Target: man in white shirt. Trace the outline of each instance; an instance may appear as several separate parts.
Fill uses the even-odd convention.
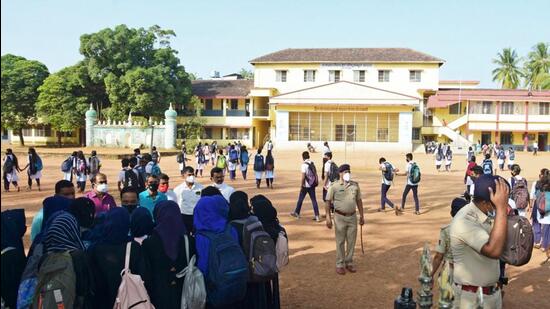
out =
[[[538,143],[539,142],[535,141],[533,143],[533,155],[537,155],[538,149]]]
[[[182,215],[183,220],[188,232],[191,232],[193,229],[193,215],[194,209],[197,203],[201,196],[201,192],[204,187],[199,183],[195,181],[194,173],[194,169],[190,166],[186,166],[183,171],[183,175],[182,175],[185,180],[185,182],[177,186],[174,191],[177,197],[177,202],[180,208]]]
[[[377,211],[381,212],[385,210],[385,205],[388,204],[388,206],[395,209],[395,214],[398,215],[399,213],[399,209],[395,207],[394,203],[387,198],[387,193],[392,185],[393,177],[395,173],[393,166],[382,156],[379,160],[380,167],[378,168],[382,171],[381,192],[381,206]]]
[[[318,183],[318,178],[316,170],[314,163],[310,159],[309,152],[305,150],[302,154],[303,162],[301,165],[301,187],[300,191],[299,196],[295,210],[291,214],[291,216],[298,218],[300,217],[300,212],[302,205],[303,201],[307,193],[310,196],[312,203],[315,216],[314,216],[313,220],[319,222],[320,222],[319,215],[318,204],[316,199],[315,190]]]
[[[417,164],[413,161],[413,157],[412,153],[407,153],[406,158],[407,164],[405,172],[399,173],[399,169],[396,169],[396,175],[405,176],[407,177],[407,184],[402,195],[401,210],[403,210],[405,205],[406,199],[409,192],[411,189],[413,192],[413,197],[415,204],[415,214],[420,215],[419,207],[418,192],[418,182],[414,183],[411,178],[412,167]]]
[[[213,186],[219,189],[219,190],[227,201],[229,204],[231,194],[236,191],[235,190],[234,188],[224,183],[224,172],[221,168],[215,167],[211,170],[211,179],[213,183]]]
[[[322,161],[325,161],[323,167],[323,201],[326,202],[326,197],[327,191],[331,183],[332,182],[330,178],[333,178],[338,179],[339,177],[338,172],[338,168],[336,168],[336,174],[338,175],[332,175],[331,172],[331,167],[333,162],[332,158],[332,154],[333,153],[329,152],[324,154],[324,160]]]

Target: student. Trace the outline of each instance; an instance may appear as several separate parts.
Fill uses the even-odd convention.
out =
[[[205,164],[206,166],[211,159],[211,154],[209,144],[207,143],[205,143],[203,147],[204,158]]]
[[[178,205],[173,201],[162,201],[157,204],[154,215],[156,226],[153,230],[152,235],[144,240],[142,244],[142,253],[145,261],[146,273],[144,281],[153,305],[158,309],[163,309],[180,308],[183,282],[185,277],[177,278],[176,274],[181,271],[187,266],[187,262],[195,253],[195,246],[193,238],[187,236],[186,230],[180,215],[180,211]],[[186,252],[186,238],[188,242],[188,252]]]
[[[151,158],[154,163],[159,164],[161,160],[161,156],[159,150],[158,152],[156,146],[153,146],[151,150]]]
[[[452,157],[452,151],[450,145],[447,148],[445,155],[445,168],[447,172],[449,172],[451,171]]]
[[[519,215],[525,217],[526,217],[527,212],[530,208],[530,201],[528,189],[528,184],[526,179],[520,175],[521,169],[518,164],[512,165],[510,170],[511,172],[511,177],[507,180],[510,185],[511,195],[510,197],[514,202]],[[522,200],[526,203],[526,207],[522,208],[518,208],[518,203],[521,203],[520,199],[522,194],[525,196],[526,200]]]
[[[38,155],[33,147],[30,147],[28,151],[28,164],[21,170],[29,169],[27,170],[28,182],[27,191],[32,191],[32,181],[33,179],[37,182],[38,191],[41,191],[40,186],[41,171],[43,168],[43,164],[41,159]]]
[[[472,157],[475,157],[475,153],[473,149],[471,148],[473,147],[469,147],[469,149],[467,155],[467,162],[471,162],[472,161]]]
[[[266,148],[268,151],[273,150],[273,144],[271,140],[272,139],[269,139],[266,144]]]
[[[130,167],[130,159],[126,158],[122,158],[121,163],[122,168],[118,175],[117,187],[119,192],[124,188],[129,187],[137,189],[138,185],[139,172],[135,170]]]
[[[210,171],[211,177],[212,185],[220,190],[225,199],[229,202],[230,197],[232,193],[236,191],[235,190],[234,188],[224,183],[224,175],[223,170],[217,167],[215,167]]]
[[[547,259],[540,265],[547,264],[550,260],[550,215],[547,211],[543,216],[538,209],[536,211],[535,208],[532,212],[536,214],[537,221],[540,225],[541,232],[540,235],[540,249],[546,252]],[[542,200],[544,197],[547,206],[550,201],[547,197],[548,192],[550,192],[550,178],[546,175],[540,182],[540,190],[537,195],[537,200]]]
[[[225,174],[227,170],[227,158],[223,153],[223,149],[219,149],[219,152],[216,160],[216,164],[215,167],[220,168],[223,172],[225,176]]]
[[[503,178],[490,175],[482,175],[475,183],[473,202],[464,207],[453,219],[450,229],[451,247],[454,264],[454,298],[453,307],[458,308],[472,308],[476,302],[478,288],[482,287],[484,306],[488,308],[502,308],[502,301],[501,292],[497,285],[500,273],[499,260],[506,242],[507,230],[507,216],[509,189],[507,184]]]
[[[280,236],[286,239],[282,240],[288,242],[288,237],[285,229],[281,226],[277,217],[277,211],[269,199],[262,195],[258,195],[253,197],[250,201],[252,208],[252,212],[261,222],[265,231],[270,235],[276,245],[278,242]],[[274,278],[268,282],[265,283],[266,287],[268,308],[279,309],[280,305],[279,278],[277,273]]]
[[[85,191],[88,171],[87,161],[82,151],[78,151],[76,159],[75,174],[77,177],[77,188],[79,189],[79,193],[83,193]]]
[[[131,215],[134,210],[138,207],[139,203],[139,194],[136,189],[135,189],[131,187],[126,187],[121,190],[120,194],[121,202],[121,207],[125,208],[128,212]]]
[[[331,168],[334,162],[331,157],[333,157],[332,152],[328,152],[324,154],[323,161],[324,162],[323,167],[323,176],[322,178],[324,183],[323,188],[323,201],[326,202],[326,196],[328,188],[332,182],[333,181],[337,178],[339,178],[334,175],[330,174],[335,172],[334,169],[336,169],[336,174],[337,172],[337,168],[335,163],[333,169],[331,172]]]
[[[247,172],[249,160],[249,154],[247,149],[245,145],[244,144],[241,148],[239,156],[240,167],[243,178],[245,181],[247,178]]]
[[[443,157],[444,159],[444,154],[442,149],[442,145],[440,144],[439,144],[437,149],[435,153],[435,162],[436,168],[439,173],[440,170],[440,166],[441,168]]]
[[[253,168],[255,173],[256,185],[258,189],[260,188],[262,176],[265,170],[265,164],[263,155],[261,153],[263,148],[259,148],[254,158],[254,164]]]
[[[451,266],[451,271],[453,264],[453,257],[451,252],[450,227],[450,223],[441,227],[440,232],[439,240],[435,248],[435,255],[432,264],[432,274],[431,272],[432,282],[434,276],[442,262],[443,261],[447,263]],[[454,218],[458,211],[468,204],[467,200],[460,198],[454,198],[451,204],[451,217]]]
[[[217,155],[216,155],[218,150],[217,145],[217,141],[213,141],[211,145],[210,146],[210,151],[212,155],[211,158],[211,165],[214,166],[217,161]],[[206,164],[208,163],[207,161]]]
[[[310,156],[308,151],[304,151],[302,154],[303,162],[301,166],[301,184],[299,196],[295,210],[289,215],[300,219],[300,212],[302,205],[303,201],[307,193],[310,197],[312,202],[314,212],[314,216],[313,220],[320,223],[318,206],[315,193],[315,189],[318,183],[318,178],[314,163],[310,160]]]
[[[504,170],[504,166],[506,161],[506,155],[504,150],[502,146],[498,149],[497,154],[497,161],[500,171],[502,171]]]
[[[542,168],[539,174],[539,179],[532,184],[530,199],[531,199],[531,204],[534,205],[537,197],[539,193],[542,189],[542,186],[546,178],[550,177],[550,171],[546,168]],[[534,236],[534,243],[536,248],[540,248],[541,240],[541,225],[538,221],[537,213],[534,207],[531,215],[532,224]]]
[[[136,242],[129,239],[130,216],[127,210],[123,208],[114,208],[107,212],[103,226],[101,238],[95,246],[88,253],[90,258],[96,286],[95,301],[96,308],[113,308],[121,281],[121,271],[124,270],[126,254],[130,254],[129,259],[129,267],[132,274],[137,275],[143,275],[145,270],[142,254],[141,246]],[[127,252],[127,245],[130,241],[130,252]]]
[[[22,239],[26,231],[25,220],[25,213],[23,209],[14,209],[1,212],[1,248],[2,252],[1,257],[1,273],[0,271],[2,305],[8,308],[16,308],[18,289],[22,274],[24,270],[26,263],[25,251]]]
[[[137,158],[133,157],[131,157],[129,161],[129,165],[130,167],[138,177],[138,181],[136,191],[137,189],[138,194],[143,191],[145,190],[145,184],[147,176],[146,177],[145,168],[146,163],[145,160],[140,160],[140,164],[138,166],[137,162]]]
[[[159,192],[164,193],[167,197],[168,200],[175,201],[177,204],[177,197],[173,190],[171,188],[170,190],[169,181],[169,176],[163,173],[162,172],[159,176]]]
[[[393,183],[393,178],[395,171],[393,167],[390,162],[386,161],[384,157],[379,158],[379,165],[380,163],[379,169],[382,173],[381,186],[381,206],[377,211],[381,212],[385,210],[385,204],[388,204],[388,206],[395,209],[395,213],[396,217],[399,213],[399,210],[394,204],[387,196],[388,191]]]
[[[267,188],[269,188],[273,189],[274,169],[275,168],[274,163],[274,159],[271,151],[269,149],[265,158],[265,165],[264,163],[265,168],[265,172],[266,182]]]
[[[109,189],[108,188],[107,179],[106,175],[102,173],[98,173],[96,176],[95,182],[97,185],[84,196],[88,198],[93,201],[96,207],[96,215],[106,212],[112,208],[117,206],[113,196],[108,193]]]
[[[3,159],[3,169],[2,167],[4,186],[4,192],[9,192],[10,183],[16,188],[19,193],[20,189],[18,183],[18,172],[22,171],[19,166],[17,157],[9,147],[6,151],[5,157]]]
[[[73,173],[75,173],[76,164],[77,156],[77,151],[73,151],[72,153],[64,162],[66,161],[69,162],[68,170],[64,171],[63,172],[64,176],[63,180],[73,181]]]
[[[323,164],[321,165],[324,169],[326,163],[328,160],[327,155],[328,153],[332,153],[329,146],[327,141],[326,140],[323,144],[322,152],[323,160],[322,159]],[[325,180],[325,173],[322,173],[322,180]],[[324,190],[323,192],[325,192]],[[325,196],[325,193],[324,194]]]
[[[159,186],[160,182],[158,176],[150,175],[147,179],[146,185],[147,189],[139,194],[139,206],[148,209],[154,218],[154,209],[158,203],[162,202],[167,200],[167,196],[163,193],[159,191]]]
[[[81,238],[85,246],[85,248],[89,248],[96,240],[92,232],[92,229],[95,222],[95,204],[89,199],[85,197],[81,197],[71,201],[66,211],[74,216],[77,221],[80,231]]]
[[[413,194],[413,198],[415,203],[415,214],[420,216],[420,208],[418,196],[418,188],[419,182],[413,182],[414,178],[413,168],[418,170],[417,163],[413,161],[413,157],[412,153],[407,153],[406,156],[407,166],[406,164],[405,172],[399,173],[399,169],[396,169],[396,175],[405,176],[407,177],[407,183],[403,192],[401,204],[401,211],[403,211],[405,207],[406,199],[410,190],[412,190]]]
[[[467,192],[467,195],[465,195],[466,200],[471,201],[475,191],[475,182],[480,176],[484,175],[483,170],[484,169],[480,166],[477,165],[472,168],[472,171],[470,177],[471,181],[472,181]]]
[[[185,142],[182,146],[181,150],[176,157],[177,162],[179,166],[180,171],[180,175],[181,173],[183,176],[184,170],[184,169],[186,166],[186,161],[190,161],[189,160],[187,157]]]
[[[147,163],[145,167],[145,171],[147,176],[151,175],[158,176],[161,174],[161,170],[160,167],[156,161],[152,159],[152,156],[148,154],[147,154],[143,156],[143,160],[147,161]]]
[[[183,177],[185,181],[174,189],[174,192],[176,196],[178,205],[179,205],[182,216],[183,221],[185,225],[187,231],[193,232],[193,213],[196,205],[200,197],[201,192],[204,187],[200,183],[196,182],[193,169],[191,166],[187,166],[184,170]]]
[[[151,214],[147,209],[138,207],[131,213],[130,220],[130,234],[134,241],[141,245],[146,238],[151,235],[154,227],[154,223]]]
[[[493,163],[491,159],[491,155],[488,153],[489,154],[485,154],[485,158],[483,161],[481,166],[482,166],[484,174],[487,175],[493,175],[495,172],[496,174],[496,170],[497,169],[493,170]]]
[[[235,148],[235,145],[231,145],[228,154],[227,167],[231,181],[236,179],[236,169],[239,162],[238,161],[238,156],[239,158],[238,152]]]
[[[533,155],[536,156],[538,152],[538,141],[535,140],[533,143]]]
[[[512,146],[509,148],[508,155],[508,168],[511,169],[511,166],[515,164],[515,151],[513,147]]]
[[[96,150],[91,150],[91,155],[88,159],[88,165],[90,182],[92,187],[92,189],[95,184],[94,182],[95,176],[96,174],[100,172],[101,166],[101,160],[97,157],[97,153]]]
[[[473,155],[468,162],[467,168],[465,173],[464,182],[466,186],[466,189],[465,194],[469,194],[470,190],[470,187],[473,183],[472,177],[471,177],[473,172],[472,170],[476,165],[477,167],[475,155],[474,157]]]
[[[196,165],[195,174],[196,178],[199,174],[202,178],[205,163],[206,163],[202,146],[202,145],[199,141],[199,143],[196,147],[195,151]]]

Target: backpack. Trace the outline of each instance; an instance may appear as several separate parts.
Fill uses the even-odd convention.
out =
[[[311,187],[316,187],[318,184],[318,177],[317,173],[316,168],[313,162],[309,162],[311,163],[305,163],[309,166],[308,167],[305,174],[305,179],[307,184]]]
[[[151,175],[159,176],[161,174],[161,170],[158,164],[154,163],[152,166],[151,171]]]
[[[180,153],[178,153],[176,157],[177,163],[183,163],[184,161],[183,155],[180,151]]]
[[[448,161],[452,160],[452,151],[448,150],[450,151],[447,151],[447,155],[446,156],[447,160],[450,160]]]
[[[439,150],[436,154],[436,161],[441,161],[442,159],[442,155],[440,151]]]
[[[284,266],[288,265],[289,261],[289,256],[288,239],[285,232],[280,230],[275,247],[276,254],[277,260],[276,264],[277,268],[277,271],[280,272]]]
[[[515,266],[521,266],[528,263],[531,257],[534,243],[534,236],[531,224],[529,223],[529,219],[518,215],[507,216],[507,234],[506,241],[503,252],[500,259],[508,264]]]
[[[39,243],[35,245],[32,251],[32,255],[28,257],[27,263],[22,274],[21,279],[18,290],[17,303],[17,308],[23,309],[27,309],[31,307],[36,289],[37,285],[37,278],[39,265],[43,255],[43,244]]]
[[[219,307],[235,303],[244,299],[247,290],[248,268],[247,260],[241,248],[235,239],[231,236],[231,224],[227,224],[224,232],[216,233],[203,231],[199,232],[209,239],[210,242],[208,260],[208,273],[206,277],[207,301],[212,307]]]
[[[501,149],[498,153],[498,158],[503,160],[506,159],[506,156],[504,151],[502,150]]]
[[[3,168],[5,173],[8,174],[12,173],[14,168],[14,164],[13,159],[11,159],[8,155],[4,163],[4,167]]]
[[[254,216],[249,216],[248,218],[240,220],[234,220],[231,222],[242,224],[242,248],[244,248],[244,255],[248,258],[249,268],[249,282],[265,282],[273,278],[277,272],[276,254],[275,245],[269,234],[264,230],[261,222]]]
[[[143,192],[141,191],[145,190],[145,179],[146,177],[144,171],[140,169],[137,168],[135,169],[138,173],[138,181],[137,186],[138,192]]]
[[[514,161],[515,159],[515,152],[514,150],[510,150],[509,155],[509,160],[510,160]]]
[[[249,157],[247,152],[242,152],[241,155],[241,161],[242,165],[248,165],[249,161]]]
[[[128,308],[145,309],[154,309],[149,297],[143,281],[140,275],[132,274],[129,266],[130,260],[131,246],[132,242],[128,242],[126,247],[125,264],[124,268],[121,273],[121,279],[113,309],[124,309]]]
[[[69,251],[50,253],[45,257],[38,271],[38,278],[32,307],[37,309],[42,308],[73,308],[75,303],[76,295],[76,275],[74,270],[72,257]]]
[[[385,172],[384,170],[383,176],[386,180],[391,181],[393,181],[394,177],[394,169],[391,163],[387,162],[385,162]]]
[[[331,161],[329,168],[329,171],[327,176],[329,180],[329,182],[333,182],[339,179],[338,167],[335,163]]]
[[[483,173],[486,175],[492,175],[493,173],[493,165],[491,160],[489,159],[485,159],[482,166],[483,168]]]
[[[98,173],[99,171],[99,159],[95,156],[91,156],[89,160],[89,168],[90,174],[94,175]]]
[[[61,171],[65,173],[67,173],[71,171],[73,163],[73,158],[71,157],[69,157],[63,161],[61,165]]]
[[[229,159],[231,163],[236,163],[238,160],[238,152],[234,149],[233,149],[229,151]]]
[[[139,185],[138,176],[134,171],[130,169],[131,170],[125,170],[124,181],[123,186],[124,188],[128,187],[132,188],[137,189]]]
[[[36,156],[35,166],[36,170],[37,171],[41,171],[43,168],[43,163],[40,157],[38,156]]]
[[[524,178],[520,180],[516,180],[514,176],[511,181],[512,188],[511,193],[511,197],[514,201],[517,209],[526,209],[529,204],[529,193],[527,187],[527,182]]]
[[[178,278],[184,277],[184,282],[182,287],[181,304],[181,309],[187,309],[204,308],[206,300],[206,290],[204,281],[204,277],[200,270],[195,266],[196,256],[189,258],[189,243],[188,236],[184,235],[187,261],[187,266],[175,276]]]
[[[410,170],[409,177],[410,182],[413,184],[415,184],[419,183],[421,179],[421,175],[419,167],[416,163],[412,163]]]
[[[550,212],[550,203],[547,202],[550,200],[550,192],[539,192],[535,201],[535,207],[538,211],[541,216],[542,217],[543,217],[548,213]]]
[[[226,157],[223,155],[219,155],[221,156],[218,156],[216,164],[216,167],[223,169],[226,167]]]
[[[258,153],[255,157],[254,162],[254,168],[252,168],[256,171],[263,171],[265,170],[264,161],[263,155],[259,154]]]

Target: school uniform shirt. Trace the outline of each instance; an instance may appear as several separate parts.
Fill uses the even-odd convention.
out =
[[[229,160],[229,156],[226,156],[226,160],[228,168],[228,170],[233,171],[235,171],[237,167],[237,163],[234,163]]]
[[[130,168],[122,168],[118,175],[118,181],[124,184],[124,182],[126,178],[126,171],[130,170]],[[133,169],[132,170],[136,175],[138,178],[139,180],[139,172],[137,170]]]
[[[173,190],[169,189],[166,193],[165,191],[164,193],[169,201],[173,201],[177,203],[178,201],[178,200],[177,196]]]
[[[326,146],[323,146],[322,151],[323,155],[324,155],[331,152],[330,148]]]
[[[416,163],[413,161],[409,161],[406,166],[407,176],[407,185],[414,186],[418,186],[418,183],[415,184],[410,181],[410,177],[411,170],[413,163]]]
[[[393,182],[385,178],[384,174],[386,170],[386,162],[385,162],[381,164],[380,165],[382,172],[382,178],[381,183],[386,185],[391,186]]]
[[[216,187],[220,190],[220,191],[225,199],[229,202],[230,201],[230,197],[235,191],[235,189],[225,183],[220,184],[222,185],[214,184],[212,185]]]
[[[86,192],[85,198],[86,197],[94,202],[95,206],[95,215],[97,216],[99,213],[106,212],[112,208],[116,207],[117,206],[115,201],[113,197],[109,193],[105,193],[103,194],[103,198],[100,198],[95,191],[96,190],[92,190],[87,193]]]
[[[328,173],[330,172],[330,168],[332,161],[333,160],[327,160],[324,165],[323,168],[323,174],[324,172],[326,176],[327,174],[327,177],[325,177],[325,182],[324,189],[328,189],[329,184],[330,186],[330,181],[328,180]],[[326,147],[325,145],[324,147]]]
[[[149,190],[145,190],[139,194],[139,206],[148,209],[153,217],[154,218],[153,212],[155,205],[159,202],[167,200],[167,198],[166,194],[162,193],[163,192],[158,191],[156,196],[154,196],[154,197],[150,195]]]
[[[15,164],[13,165],[13,169],[11,173],[6,173],[6,177],[8,182],[14,182],[18,181],[18,175]],[[3,159],[4,162],[9,158],[13,163],[14,159],[13,155],[8,155]]]
[[[530,192],[530,199],[532,200],[536,199],[536,194],[537,192],[536,188],[538,181],[534,181],[532,184]]]
[[[200,197],[201,192],[204,186],[199,183],[195,182],[189,189],[188,184],[184,182],[176,187],[174,190],[177,198],[177,202],[180,208],[181,213],[185,215],[192,215],[195,207]]]
[[[313,163],[312,162],[310,159],[306,159],[301,165],[301,173],[306,175],[309,168],[309,164]],[[310,188],[310,186],[308,182],[307,183],[307,179],[306,181],[304,181],[303,187],[308,188]]]

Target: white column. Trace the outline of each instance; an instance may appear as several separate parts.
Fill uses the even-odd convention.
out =
[[[399,115],[399,146],[401,150],[406,151],[412,151],[412,112],[400,112]]]
[[[289,126],[289,112],[287,111],[279,111],[278,109],[276,116],[276,141],[279,142],[288,142]]]

